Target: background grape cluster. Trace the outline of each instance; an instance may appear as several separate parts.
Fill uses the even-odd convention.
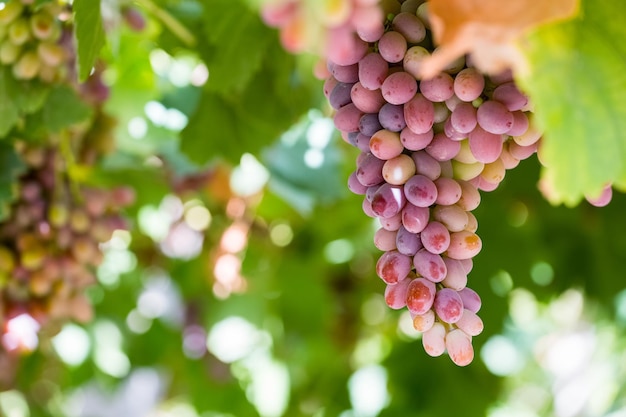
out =
[[[83,183],[79,167],[93,166],[114,147],[113,130],[116,124],[115,119],[104,112],[102,108],[110,93],[101,78],[103,69],[98,64],[88,82],[79,83],[77,79],[75,43],[72,34],[72,12],[67,4],[55,1],[39,2],[13,0],[5,3],[0,11],[0,70],[15,80],[15,86],[27,92],[31,89],[60,88],[71,92],[91,113],[90,121],[62,129],[48,131],[37,124],[36,116],[28,115],[9,132],[7,139],[24,165],[15,190],[16,197],[10,207],[9,216],[0,223],[0,357],[32,351],[37,345],[37,334],[41,331],[51,336],[68,320],[87,322],[92,318],[91,306],[84,289],[95,283],[95,269],[102,260],[101,244],[109,240],[115,230],[128,227],[120,209],[133,203],[134,191],[129,186],[105,189]]]
[[[478,223],[472,212],[480,203],[480,191],[492,191],[498,187],[507,171],[537,152],[542,133],[533,125],[531,106],[527,98],[516,86],[509,72],[487,78],[472,66],[471,57],[461,58],[450,64],[445,71],[430,79],[420,79],[420,64],[435,50],[429,28],[427,2],[409,0],[395,3],[385,21],[376,30],[356,33],[367,47],[358,49],[338,62],[329,60],[324,92],[335,112],[334,120],[345,141],[362,151],[347,185],[354,193],[363,195],[363,209],[366,214],[379,220],[381,228],[375,233],[374,244],[385,253],[378,260],[376,272],[386,285],[385,298],[390,307],[396,309],[407,308],[412,316],[415,329],[423,333],[422,341],[427,354],[437,357],[446,351],[457,366],[470,364],[474,355],[470,338],[482,332],[483,324],[477,313],[481,305],[480,297],[467,286],[467,276],[472,268],[472,258],[480,252],[483,244],[477,234]]]

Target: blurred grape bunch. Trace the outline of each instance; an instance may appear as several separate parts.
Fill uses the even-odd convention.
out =
[[[66,3],[56,1],[38,2],[14,0],[0,3],[0,68],[11,90],[8,98],[20,104],[23,114],[18,113],[2,139],[12,146],[28,169],[18,179],[16,198],[11,202],[9,215],[0,222],[0,361],[11,363],[0,384],[11,385],[12,371],[20,354],[32,352],[39,344],[39,338],[54,335],[68,319],[86,323],[93,317],[92,307],[84,291],[96,282],[94,272],[102,260],[101,244],[109,240],[115,230],[127,228],[127,222],[120,211],[134,202],[134,190],[126,185],[103,189],[86,183],[92,182],[91,174],[105,155],[114,150],[113,130],[117,121],[103,111],[103,105],[109,96],[109,87],[102,81],[103,65],[100,61],[85,83],[78,83],[75,67],[77,59],[73,34],[72,11]]]
[[[32,1],[23,1],[14,0],[0,3],[0,64],[10,66],[13,76],[19,80],[31,80],[37,78],[46,83],[52,83],[61,79],[66,68],[63,64],[66,60],[66,50],[60,45],[63,29],[63,22],[69,18],[68,10],[58,2],[48,2],[35,6]]]

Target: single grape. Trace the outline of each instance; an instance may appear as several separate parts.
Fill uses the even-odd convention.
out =
[[[407,277],[394,284],[387,284],[384,295],[385,301],[390,308],[395,309],[401,309],[406,307],[407,296],[409,284],[411,283],[412,279]]]
[[[414,315],[413,320],[413,325],[414,329],[422,333],[430,330],[435,323],[435,314],[433,310],[429,309],[426,313],[419,315]]]
[[[393,31],[386,32],[379,40],[378,43],[379,54],[389,63],[397,63],[402,61],[407,50],[407,41],[400,33]]]
[[[479,295],[473,290],[470,288],[466,287],[458,291],[463,303],[464,308],[475,313],[479,311],[481,307],[481,300]],[[466,270],[466,274],[470,272]]]
[[[386,101],[392,104],[399,105],[406,103],[414,96],[417,91],[417,81],[413,76],[406,72],[402,71],[398,71],[389,75],[384,81],[381,87],[382,94]]]
[[[370,147],[371,153],[381,160],[387,160],[395,157],[399,155],[403,152],[404,148],[401,142],[399,133],[385,129],[381,129],[373,135],[370,140]]]
[[[431,221],[420,234],[421,241],[425,249],[434,254],[440,254],[446,251],[450,243],[450,234],[447,228],[443,224],[436,221]]]
[[[447,274],[442,283],[446,287],[452,289],[456,291],[459,291],[466,287],[467,283],[467,274],[464,269],[461,261],[453,259],[447,257],[443,257],[443,260],[446,266],[447,270]]]
[[[409,232],[414,233],[419,233],[425,228],[428,223],[430,214],[428,207],[419,207],[407,202],[404,207],[402,211],[402,224]]]
[[[406,199],[402,187],[385,183],[378,188],[371,200],[372,211],[379,217],[388,218],[394,216],[400,212],[406,203]]]
[[[454,80],[453,87],[455,95],[461,100],[467,102],[471,102],[479,97],[483,92],[485,85],[485,81],[483,75],[478,72],[475,68],[465,68],[457,74]]]
[[[418,151],[411,154],[416,166],[416,173],[425,176],[433,181],[440,177],[442,173],[442,167],[440,163],[433,158],[427,153],[422,151]]]
[[[415,173],[415,165],[413,160],[409,155],[402,154],[388,160],[387,160],[383,166],[382,171],[383,177],[387,183],[394,185],[402,185],[406,183],[408,179],[412,177]]]
[[[407,42],[412,43],[418,43],[425,39],[426,33],[425,27],[419,18],[414,13],[402,12],[395,16],[392,22],[392,29],[404,36]]]
[[[469,222],[467,212],[458,205],[436,205],[432,210],[432,215],[433,219],[441,223],[451,232],[456,232],[465,230]]]
[[[404,279],[408,276],[411,270],[411,258],[396,251],[388,251],[381,256],[377,262],[376,267],[376,272],[381,279],[388,284],[395,284]],[[434,285],[433,287],[433,298],[434,296]]]
[[[434,107],[432,102],[427,99],[422,95],[418,93],[411,100],[404,104],[404,113],[406,124],[414,133],[419,134],[425,133],[432,129],[434,121]]]
[[[513,126],[514,118],[512,114],[504,105],[497,101],[493,100],[489,100],[484,102],[483,102],[477,110],[477,121],[481,128],[490,133],[497,135],[507,133],[511,128]]]
[[[358,109],[366,113],[377,113],[383,106],[386,103],[383,97],[380,89],[370,90],[366,89],[359,81],[352,86],[350,93],[350,99]]]
[[[476,336],[483,332],[484,326],[483,321],[475,313],[465,308],[461,317],[455,324],[458,328],[470,336]]]
[[[437,291],[433,305],[434,311],[441,320],[447,323],[456,323],[461,317],[463,313],[463,305],[462,300],[457,291],[449,288],[442,288]]]
[[[478,254],[482,247],[482,243],[479,237],[474,233],[467,231],[462,231],[460,232],[455,232],[450,234],[450,244],[446,253],[448,257],[461,260],[464,259],[472,258]]]
[[[380,89],[388,74],[389,64],[379,53],[371,52],[361,59],[358,64],[359,68],[358,69],[359,82],[367,89],[374,90]]]
[[[427,249],[423,248],[416,253],[413,259],[413,263],[415,267],[416,273],[434,283],[441,282],[445,277],[447,272],[445,263],[440,255],[432,253]],[[425,243],[423,239],[421,243]]]
[[[421,134],[417,134],[413,132],[407,126],[401,130],[400,137],[402,143],[405,148],[412,151],[416,151],[424,149],[430,144],[434,135],[432,129],[426,132]]]
[[[432,306],[435,298],[436,288],[434,283],[424,278],[415,278],[409,283],[407,291],[406,306],[411,313],[417,315],[425,314]]]
[[[436,357],[441,355],[445,352],[446,348],[445,337],[446,339],[446,330],[442,323],[438,322],[435,322],[430,329],[424,332],[422,336],[422,343],[425,351],[429,356]]]
[[[428,154],[438,161],[444,161],[449,160],[453,158],[457,155],[460,150],[460,143],[457,141],[451,139],[443,133],[438,133],[434,135],[432,142],[424,149]]]
[[[389,251],[393,250],[397,248],[396,244],[397,238],[397,231],[391,231],[381,227],[376,232],[374,235],[374,243],[377,248],[382,251]],[[402,254],[407,254],[401,251],[400,251]]]
[[[454,95],[454,80],[449,74],[442,72],[432,78],[420,81],[419,88],[423,96],[433,102],[443,102]]]
[[[379,121],[383,128],[389,130],[393,132],[400,132],[406,127],[406,123],[404,118],[403,107],[400,105],[394,105],[389,103],[385,103],[381,108],[378,114]]]
[[[452,361],[459,366],[465,366],[472,362],[474,355],[471,339],[466,333],[459,329],[454,329],[445,335],[445,346]]]
[[[395,236],[395,241],[394,250],[396,247],[399,252],[408,256],[413,256],[423,247],[422,243],[420,239],[420,235],[409,231],[403,226],[401,225],[398,229]]]
[[[477,161],[484,163],[490,163],[498,159],[502,151],[503,142],[502,135],[489,132],[483,129],[482,126],[477,126],[469,135],[468,139],[470,149]]]
[[[412,204],[418,207],[429,207],[434,204],[437,198],[437,188],[433,181],[426,177],[427,176],[417,174],[407,180],[404,186],[404,193],[408,201]]]

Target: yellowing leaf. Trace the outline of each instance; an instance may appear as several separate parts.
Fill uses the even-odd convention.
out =
[[[432,77],[456,58],[470,52],[473,57],[473,63],[482,71],[488,73],[496,73],[508,68],[524,73],[526,68],[525,59],[515,42],[528,31],[540,25],[573,17],[579,9],[578,0],[554,0],[538,2],[534,0],[429,0],[429,17],[434,39],[438,47],[432,56],[424,62],[422,74],[424,78]]]

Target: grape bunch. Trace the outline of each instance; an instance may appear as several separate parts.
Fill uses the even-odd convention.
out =
[[[1,346],[7,351],[30,350],[23,346],[19,335],[12,334],[10,321],[18,317],[29,316],[41,327],[71,319],[83,322],[91,319],[91,307],[84,293],[84,289],[95,282],[94,269],[103,260],[99,245],[110,239],[114,230],[127,227],[119,212],[119,208],[129,205],[135,196],[131,189],[124,187],[110,190],[73,186],[63,173],[63,160],[55,148],[27,147],[22,150],[24,160],[28,162],[29,170],[19,179],[19,197],[12,205],[10,218],[0,224],[0,336]]]
[[[22,0],[10,0],[0,4],[0,64],[10,66],[14,77],[19,80],[29,80],[37,78],[46,83],[51,83],[63,78],[66,58],[66,51],[59,43],[63,30],[63,26],[60,18],[63,7],[55,1],[36,6],[32,1]]]
[[[482,333],[483,323],[477,314],[481,306],[481,298],[467,284],[474,258],[483,246],[477,232],[478,223],[472,212],[481,202],[480,191],[495,190],[509,169],[536,153],[542,133],[534,126],[529,100],[516,86],[510,73],[487,77],[472,67],[471,56],[458,59],[433,78],[420,79],[420,66],[434,50],[428,19],[428,3],[421,0],[409,0],[397,3],[384,23],[382,32],[356,33],[368,48],[355,50],[352,59],[339,62],[328,60],[327,67],[330,74],[324,85],[324,92],[335,112],[334,121],[344,140],[360,150],[355,171],[349,176],[348,185],[353,193],[364,196],[363,209],[368,216],[379,219],[380,227],[374,237],[375,246],[384,252],[377,262],[376,273],[386,283],[385,300],[392,309],[407,308],[413,318],[414,328],[421,332],[424,349],[430,356],[439,356],[446,352],[456,365],[465,366],[474,359],[472,337]]]

